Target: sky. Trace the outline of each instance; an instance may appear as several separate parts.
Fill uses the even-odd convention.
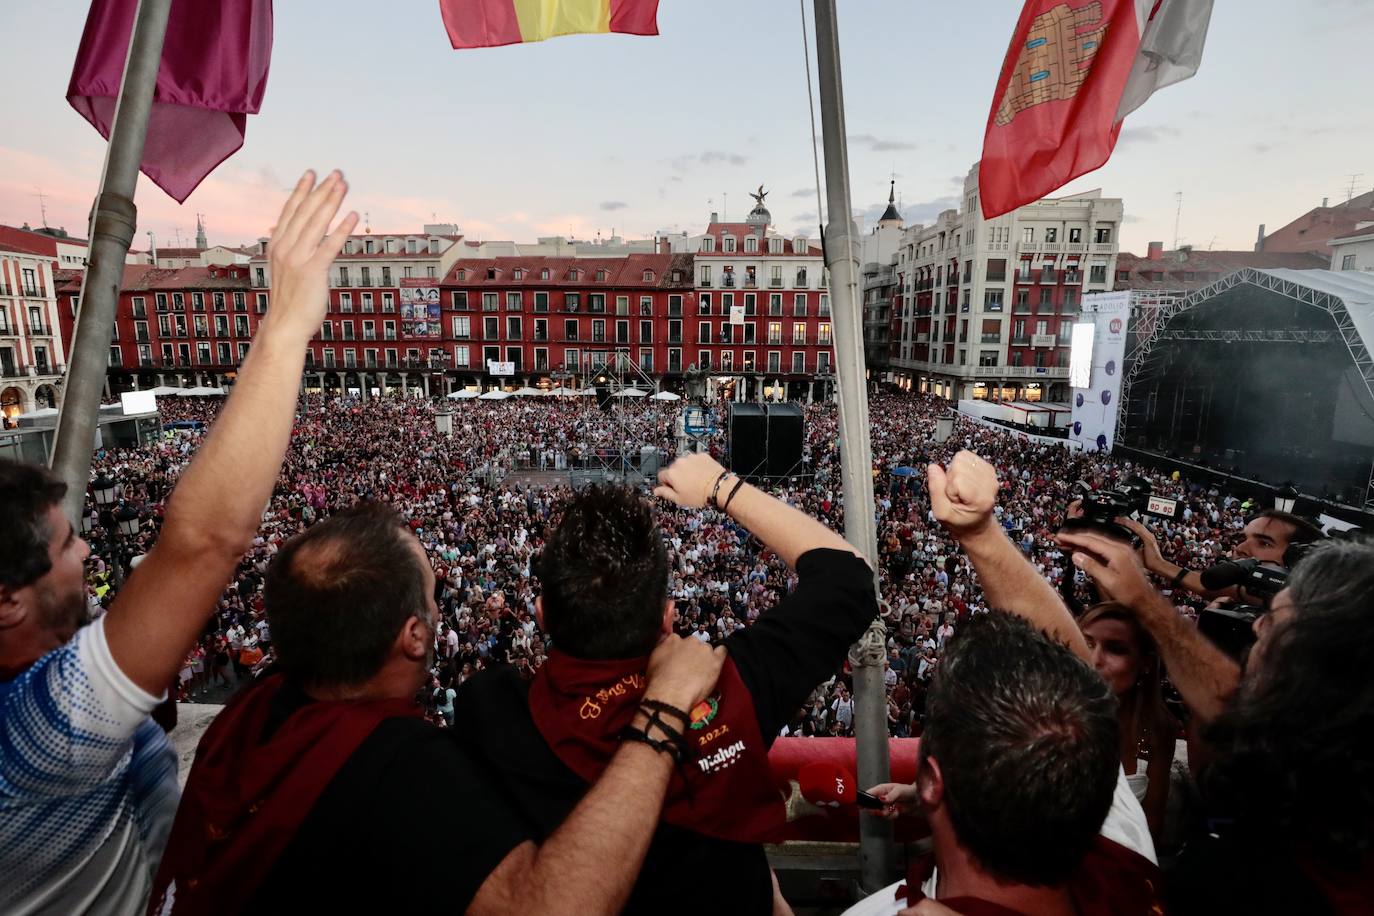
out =
[[[526,241],[548,235],[648,237],[657,230],[701,232],[711,212],[742,220],[762,182],[777,229],[816,233],[817,213],[800,5],[784,0],[661,0],[658,37],[578,36],[498,49],[452,51],[435,0],[277,0],[272,68],[261,114],[250,119],[245,145],[180,206],[144,178],[139,183],[139,248],[153,230],[161,246],[192,243],[197,212],[204,214],[211,244],[241,244],[266,234],[289,186],[304,168],[342,168],[351,183],[350,203],[377,232],[418,231],[425,222],[454,222],[469,238]],[[1327,199],[1361,192],[1374,185],[1374,105],[1369,96],[1369,48],[1374,40],[1374,0],[1217,0],[1199,75],[1157,94],[1128,119],[1111,162],[1065,187],[1063,194],[1094,189],[1125,201],[1122,249],[1143,253],[1150,239],[1174,245],[1179,192],[1183,193],[1177,240],[1200,248],[1251,249],[1261,222],[1272,231]],[[959,205],[963,178],[979,155],[991,96],[1021,4],[1018,0],[841,0],[839,21],[854,209],[870,222],[882,211],[893,174],[908,225]],[[0,33],[8,37],[0,72],[0,224],[49,224],[83,236],[102,165],[105,142],[64,100],[88,4],[82,0],[0,3]]]

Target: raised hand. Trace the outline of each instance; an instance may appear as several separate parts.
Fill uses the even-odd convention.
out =
[[[1139,552],[1142,561],[1146,569],[1157,574],[1163,575],[1165,570],[1169,565],[1162,555],[1156,536],[1143,524],[1128,517],[1121,517],[1116,519],[1117,523],[1130,531],[1140,539],[1141,544]]]
[[[1147,578],[1139,557],[1131,545],[1118,539],[1087,530],[1061,532],[1057,537],[1058,544],[1072,551],[1072,563],[1091,577],[1101,590],[1114,600],[1132,608],[1138,608],[1158,596]]]
[[[694,453],[679,458],[658,474],[659,486],[654,488],[654,494],[684,508],[700,508],[707,505],[712,489],[725,469],[707,453]]]
[[[317,185],[312,170],[303,175],[283,207],[268,247],[272,294],[270,310],[264,324],[275,332],[290,334],[305,342],[318,331],[327,309],[328,284],[326,272],[359,220],[357,214],[351,211],[339,221],[332,233],[326,234],[347,191],[347,184],[337,169]]]
[[[991,464],[969,451],[960,451],[945,469],[934,463],[928,465],[927,480],[934,516],[959,539],[990,528],[998,490],[996,471]]]

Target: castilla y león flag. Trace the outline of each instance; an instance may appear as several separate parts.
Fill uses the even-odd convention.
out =
[[[540,41],[561,35],[610,32],[640,35],[658,35],[656,16],[658,0],[440,0],[441,11],[452,46],[456,49],[485,47]]]
[[[243,145],[248,115],[259,112],[266,86],[272,43],[272,0],[175,0],[171,5],[140,170],[177,201],[182,203],[211,171]],[[69,103],[108,140],[139,0],[92,0],[67,93]]]
[[[1051,193],[1072,179],[1102,166],[1110,157],[1125,116],[1140,106],[1154,91],[1192,76],[1198,70],[1213,0],[1028,0],[1015,30],[993,98],[979,171],[983,217],[990,219]]]

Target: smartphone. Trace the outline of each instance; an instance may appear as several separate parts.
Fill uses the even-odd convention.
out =
[[[863,791],[856,791],[855,796],[855,802],[858,807],[862,808],[878,810],[883,808],[885,804],[881,799],[874,795]]]

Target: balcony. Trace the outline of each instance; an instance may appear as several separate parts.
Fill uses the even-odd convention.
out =
[[[699,281],[698,286],[700,288],[712,288],[712,280],[708,277],[704,277]]]
[[[1043,285],[1051,285],[1056,283],[1058,272],[1051,270],[1046,270],[1039,273],[1038,282]]]
[[[1001,337],[1000,333],[983,333],[980,338],[980,343],[985,344],[999,344],[1001,341]]]
[[[1031,336],[1022,334],[1024,335],[1013,335],[1009,341],[1010,345],[1015,346],[1031,346]]]
[[[1035,334],[1031,336],[1031,346],[1035,348],[1053,348],[1056,344],[1057,337],[1052,334]]]
[[[783,288],[783,282],[781,278],[770,278],[769,284],[769,288],[774,289],[779,289]]]
[[[727,275],[722,281],[722,288],[735,288],[737,284],[735,279],[731,276]]]
[[[669,333],[667,342],[670,344],[681,344],[683,341],[683,337],[681,333]]]

